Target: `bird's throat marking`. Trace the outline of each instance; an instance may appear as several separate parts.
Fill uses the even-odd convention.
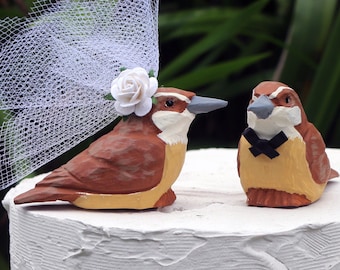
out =
[[[267,156],[272,159],[280,155],[279,154],[275,149],[282,145],[282,144],[288,140],[288,138],[287,137],[283,131],[280,132],[276,135],[270,140],[260,139],[252,128],[247,128],[242,134],[246,139],[252,146],[248,150],[254,155],[252,156],[256,157],[261,154],[265,154]]]

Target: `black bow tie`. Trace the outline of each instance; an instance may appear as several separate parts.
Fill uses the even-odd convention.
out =
[[[252,147],[249,148],[250,152],[256,157],[262,153],[272,159],[278,156],[279,156],[279,154],[275,149],[279,147],[281,145],[288,140],[287,136],[285,135],[283,131],[280,132],[276,135],[270,140],[260,139],[252,128],[247,128],[242,134],[252,146]]]

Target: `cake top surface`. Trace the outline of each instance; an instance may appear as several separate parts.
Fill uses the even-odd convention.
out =
[[[246,197],[240,184],[236,165],[237,149],[210,149],[191,150],[187,152],[185,164],[179,177],[173,186],[177,198],[173,205],[159,209],[142,211],[122,210],[86,210],[77,208],[67,203],[58,202],[48,203],[35,203],[24,205],[14,205],[13,198],[17,195],[31,188],[45,176],[43,175],[22,181],[17,187],[9,191],[3,202],[9,214],[19,208],[25,211],[29,211],[32,216],[42,216],[74,222],[87,226],[101,227],[105,230],[116,229],[149,232],[172,230],[187,230],[214,235],[222,234],[239,235],[277,233],[292,230],[302,226],[307,226],[311,227],[340,221],[340,216],[333,214],[338,212],[337,202],[340,192],[340,178],[334,178],[329,182],[323,195],[319,201],[306,207],[290,209],[250,207],[246,205]],[[330,149],[326,150],[333,168],[340,171],[340,149]]]

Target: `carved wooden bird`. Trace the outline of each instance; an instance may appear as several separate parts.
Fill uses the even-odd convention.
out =
[[[182,90],[174,88],[159,88],[154,96],[158,100],[148,114],[142,117],[131,114],[127,120],[121,120],[114,129],[91,144],[88,148],[59,168],[55,170],[41,181],[32,189],[16,197],[14,203],[19,204],[34,202],[40,202],[60,200],[68,201],[79,207],[89,209],[143,209],[167,206],[173,203],[176,197],[171,187],[179,175],[184,161],[187,144],[187,133],[190,125],[197,113],[203,113],[227,106],[227,102],[222,100],[197,96],[192,92]]]
[[[325,152],[325,144],[320,134],[313,124],[308,121],[300,100],[296,92],[282,82],[266,81],[255,87],[250,104],[247,109],[247,116],[248,128],[243,132],[239,142],[238,159],[238,170],[242,186],[247,196],[247,205],[274,207],[295,207],[307,205],[319,199],[323,192],[327,182],[330,178],[338,176],[338,173],[331,169],[328,158]]]

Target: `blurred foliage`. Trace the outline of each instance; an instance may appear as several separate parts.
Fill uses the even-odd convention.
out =
[[[274,79],[283,81],[290,85],[298,91],[302,100],[307,115],[309,119],[319,130],[322,134],[328,146],[340,147],[340,112],[339,108],[340,100],[340,55],[338,52],[338,45],[340,42],[340,10],[337,0],[323,0],[312,1],[300,0],[295,3],[292,20],[289,26],[289,31],[286,43],[288,47],[283,53],[275,74]]]
[[[340,55],[337,50],[340,39],[340,11],[338,1],[334,0],[242,0],[193,0],[189,1],[171,0],[161,0],[159,20],[160,52],[160,67],[159,80],[161,85],[176,87],[194,91],[200,94],[229,100],[228,107],[208,114],[197,116],[189,132],[189,148],[214,147],[236,147],[241,133],[246,125],[246,108],[253,88],[260,82],[266,80],[277,80],[286,83],[298,92],[310,121],[314,123],[323,135],[327,146],[340,147],[340,112],[339,108],[340,96]],[[7,16],[22,16],[26,14],[33,1],[21,0],[1,0],[0,18]],[[62,158],[47,165],[43,170],[50,170],[67,160],[88,145],[89,140],[76,149],[62,156]],[[0,265],[1,269],[7,265],[0,257]]]
[[[27,15],[29,11],[29,7],[33,5],[32,4],[34,0],[0,0],[0,18],[9,17],[17,17],[15,16],[21,17]]]
[[[159,78],[160,82],[185,88],[202,88],[206,94],[210,94],[211,92],[218,93],[220,97],[226,97],[230,96],[230,92],[221,90],[230,81],[229,77],[238,73],[246,68],[256,64],[269,57],[271,52],[266,46],[267,42],[257,38],[253,38],[251,33],[256,31],[260,27],[270,23],[270,18],[260,14],[267,1],[259,1],[244,8],[216,7],[176,12],[175,18],[171,18],[171,14],[160,14],[160,42],[161,46],[177,46],[177,51],[173,57],[173,60],[166,63],[161,67]],[[167,57],[168,51],[161,50],[161,61],[163,57]],[[275,32],[275,26],[271,29]],[[268,26],[268,32],[271,31]]]

